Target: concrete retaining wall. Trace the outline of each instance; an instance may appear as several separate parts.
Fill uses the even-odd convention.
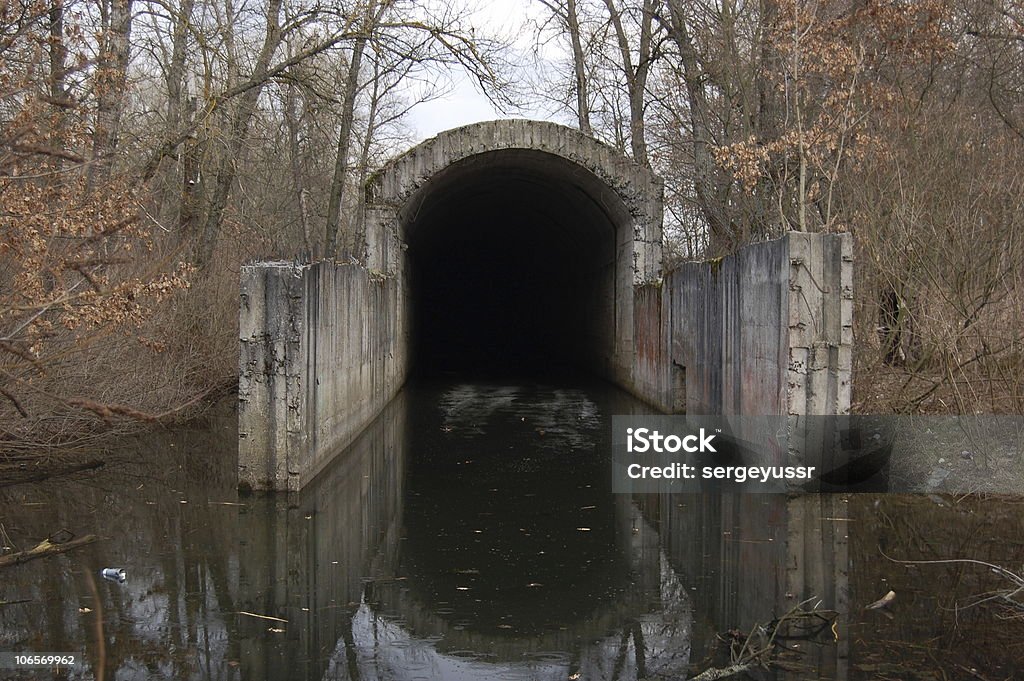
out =
[[[849,414],[852,334],[852,261],[850,236],[792,233],[779,240],[751,245],[731,257],[708,263],[686,263],[657,284],[641,284],[632,290],[632,328],[615,327],[619,342],[631,332],[631,361],[624,372],[610,372],[622,386],[663,411],[701,415]],[[377,275],[359,266],[323,262],[318,264],[260,263],[243,268],[240,313],[239,482],[255,489],[301,489],[378,414],[406,381],[409,348],[406,288],[401,277]]]
[[[750,245],[734,255],[713,262],[685,264],[668,274],[662,285],[637,287],[634,298],[634,327],[636,356],[630,390],[664,411],[705,415],[725,414],[758,415],[849,414],[851,395],[852,308],[852,245],[849,235],[790,233],[778,240]]]
[[[308,265],[289,263],[261,263],[243,267],[241,274],[239,407],[239,483],[255,489],[299,489],[309,481],[379,413],[405,381],[407,369],[407,316],[401,279],[376,277],[362,267],[325,262]]]

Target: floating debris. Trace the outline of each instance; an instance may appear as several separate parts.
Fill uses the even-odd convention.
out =
[[[881,598],[865,607],[865,610],[875,610],[885,608],[891,605],[896,600],[896,593],[891,590]]]
[[[103,578],[109,581],[114,581],[120,583],[125,583],[126,579],[126,570],[123,568],[104,568],[100,571]]]
[[[282,618],[254,613],[246,611],[238,611],[237,614],[267,620],[285,623],[289,621]]]

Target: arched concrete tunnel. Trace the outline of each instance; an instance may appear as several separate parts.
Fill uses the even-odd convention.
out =
[[[596,368],[610,355],[615,326],[618,243],[623,230],[632,230],[630,216],[620,199],[595,175],[562,157],[534,150],[512,149],[487,152],[452,164],[430,179],[411,200],[404,226],[411,289],[413,358],[415,368],[421,371],[463,371],[497,374]]]
[[[366,240],[365,263],[263,263],[243,268],[239,327],[240,339],[240,478],[255,488],[301,488],[395,396],[413,371],[551,377],[554,369],[587,371],[644,394],[633,377],[637,358],[660,341],[660,331],[635,334],[645,343],[634,344],[636,289],[661,280],[662,183],[655,175],[612,148],[567,127],[548,122],[505,120],[479,123],[441,133],[388,162],[366,183],[363,225]],[[659,315],[643,328],[660,329]]]
[[[412,370],[521,373],[526,366],[550,376],[552,367],[585,369],[607,378],[662,409],[708,414],[844,413],[849,410],[852,331],[852,248],[847,236],[797,234],[751,247],[709,267],[692,263],[661,280],[663,185],[655,175],[612,148],[567,127],[538,121],[491,121],[440,133],[387,163],[365,186],[365,263],[271,261],[242,266],[240,296],[239,479],[255,489],[300,489],[400,391]]]

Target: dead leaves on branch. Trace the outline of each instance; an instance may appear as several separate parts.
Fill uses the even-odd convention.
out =
[[[29,416],[23,395],[29,394],[93,413],[107,423],[115,416],[152,421],[151,415],[122,405],[108,405],[86,398],[72,398],[52,388],[43,390],[33,380],[48,377],[57,381],[70,356],[84,352],[95,340],[109,334],[138,335],[154,314],[159,304],[189,286],[194,267],[180,262],[169,271],[151,263],[149,237],[131,214],[135,203],[114,190],[93,200],[91,191],[68,196],[63,188],[56,192],[71,201],[53,211],[52,197],[38,187],[15,193],[10,179],[3,184],[4,196],[17,195],[18,201],[4,217],[4,229],[0,237],[0,259],[7,273],[0,291],[0,394],[24,419]],[[141,346],[157,352],[166,345],[162,339],[139,336]]]
[[[750,195],[766,184],[779,194],[779,203],[786,203],[786,195],[799,194],[797,202],[815,202],[834,189],[842,167],[855,166],[871,154],[886,154],[885,141],[868,126],[874,116],[886,112],[897,100],[897,93],[884,76],[888,69],[923,67],[942,59],[954,46],[942,27],[950,8],[941,0],[923,0],[910,3],[876,0],[852,7],[813,0],[784,0],[779,4],[776,22],[768,32],[768,48],[776,57],[766,62],[762,76],[778,100],[780,127],[770,136],[753,136],[715,149],[715,160]]]
[[[169,272],[147,265],[152,248],[148,232],[139,224],[137,203],[126,190],[111,185],[99,191],[89,191],[80,177],[67,184],[51,187],[39,182],[7,177],[0,180],[0,193],[5,199],[4,229],[0,237],[0,259],[6,262],[8,277],[0,297],[0,356],[7,352],[7,360],[44,360],[46,342],[62,330],[82,334],[103,330],[128,331],[139,328],[150,315],[154,305],[187,286],[194,267],[180,262]]]
[[[114,416],[151,421],[150,415],[126,406],[106,405],[86,397],[70,397],[60,387],[63,371],[86,372],[86,348],[110,334],[138,335],[153,316],[158,305],[177,292],[188,288],[194,268],[186,263],[166,263],[155,257],[150,233],[140,219],[139,191],[116,179],[91,189],[81,168],[53,166],[53,155],[25,151],[43,144],[60,148],[74,139],[54,139],[50,125],[47,132],[20,129],[15,141],[0,133],[0,197],[4,203],[0,217],[0,401],[12,407],[22,420],[41,415],[51,407],[40,407],[41,402],[91,412],[107,423]],[[158,338],[146,338],[141,345],[157,350],[165,344]],[[38,145],[30,141],[34,136],[41,140]]]
[[[31,0],[21,3],[0,3],[0,102],[4,123],[0,128],[0,446],[63,445],[80,432],[119,420],[153,421],[166,415],[166,400],[152,399],[141,378],[151,369],[137,351],[159,352],[169,345],[160,315],[170,309],[160,305],[189,286],[195,268],[178,261],[174,244],[157,244],[151,235],[145,205],[152,197],[137,176],[117,173],[130,165],[119,149],[97,144],[103,127],[102,102],[125,87],[118,79],[125,69],[96,45],[106,39],[92,30],[88,17],[67,6],[57,24],[51,15],[53,3]],[[165,378],[164,385],[183,402],[191,403],[192,385]]]

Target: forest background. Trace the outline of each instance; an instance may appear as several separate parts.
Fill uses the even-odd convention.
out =
[[[465,77],[504,114],[539,110],[622,151],[666,180],[666,263],[719,256],[790,230],[852,233],[856,262],[854,410],[863,413],[1023,413],[1024,398],[1024,2],[1016,0],[532,0],[512,26],[468,3],[446,0],[0,0],[0,447],[12,460],[83,447],[147,423],[187,418],[237,383],[238,267],[255,258],[331,257],[358,262],[366,255],[360,220],[365,179],[384,162],[416,141],[409,117],[427,102],[439,103]]]

